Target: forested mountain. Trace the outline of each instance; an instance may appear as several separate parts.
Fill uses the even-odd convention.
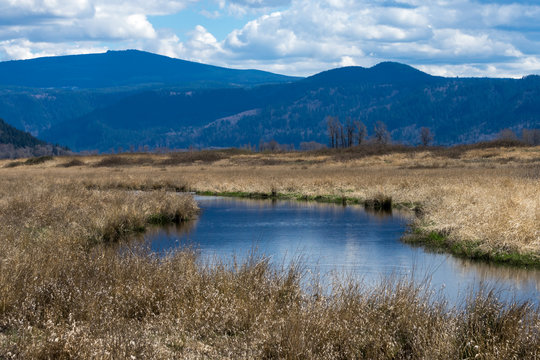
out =
[[[37,156],[65,153],[67,150],[49,144],[34,137],[28,133],[17,129],[11,126],[1,119],[0,120],[0,158],[8,158]]]
[[[33,147],[39,145],[44,145],[46,143],[34,137],[30,134],[26,132],[21,131],[11,126],[0,119],[0,144],[11,144],[16,148],[29,147]]]
[[[299,78],[285,76],[257,70],[235,70],[176,59],[136,50],[125,50],[97,54],[49,57],[28,60],[0,62],[0,116],[13,125],[38,136],[44,131],[61,122],[80,117],[117,102],[128,96],[152,90],[173,89],[177,91],[185,91],[197,89],[235,88],[240,89],[263,84],[281,83],[294,81]]]
[[[89,88],[177,86],[186,88],[244,86],[250,86],[266,83],[282,83],[297,79],[258,70],[236,70],[187,61],[135,50],[111,51],[99,54],[77,55],[38,58],[29,60],[0,62],[0,86],[14,86],[46,88]]]
[[[16,88],[0,86],[0,116],[14,126],[29,132],[36,136],[40,136],[43,131],[60,122],[80,117],[95,110],[112,104],[127,96],[138,93],[134,90],[124,90],[112,91],[108,89],[61,89],[49,88],[45,89],[37,88]]]
[[[52,88],[18,88],[11,86],[0,89],[0,115],[12,124],[33,133],[50,142],[66,145],[75,150],[94,150],[107,151],[118,148],[161,147],[179,148],[240,146],[274,139],[281,143],[298,145],[302,142],[315,141],[328,144],[326,116],[338,117],[344,123],[347,119],[363,121],[370,135],[377,120],[386,123],[394,141],[417,144],[420,127],[428,127],[435,136],[435,144],[450,144],[487,140],[506,127],[518,132],[525,128],[540,128],[540,76],[531,76],[521,79],[459,78],[435,77],[403,64],[385,62],[371,68],[349,67],[326,71],[304,79],[294,79],[272,74],[265,84],[255,86],[257,75],[242,86],[232,86],[220,72],[200,78],[197,87],[187,80],[168,85],[136,85],[139,77],[127,74],[116,76],[115,85],[128,78],[130,86],[76,89]],[[127,51],[112,54],[130,59],[133,54],[152,57],[157,55]],[[161,68],[155,70],[158,75],[167,73]],[[69,71],[61,76],[69,82]],[[170,70],[169,78],[175,78],[174,70]],[[80,80],[82,84],[90,84],[92,80]],[[88,73],[95,73],[97,69],[91,68]]]
[[[435,135],[435,143],[448,144],[486,140],[494,137],[501,129],[510,128],[517,132],[524,128],[540,128],[540,77],[533,76],[518,80],[510,79],[465,79],[433,77],[401,64],[385,63],[371,69],[353,68],[336,69],[293,83],[244,89],[199,90],[186,92],[162,91],[151,91],[128,97],[114,104],[81,117],[58,124],[43,136],[50,140],[68,139],[67,144],[76,149],[98,149],[106,151],[117,146],[183,147],[238,146],[274,139],[281,143],[294,144],[310,141],[328,143],[326,116],[338,116],[343,123],[349,118],[362,121],[367,126],[368,136],[377,120],[386,123],[394,141],[417,144],[420,127],[428,127]]]

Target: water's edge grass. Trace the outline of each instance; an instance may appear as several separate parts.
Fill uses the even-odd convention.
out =
[[[499,249],[491,249],[487,250],[482,247],[482,243],[478,241],[462,240],[458,241],[452,240],[446,235],[433,231],[428,231],[419,226],[412,226],[410,230],[400,239],[404,242],[416,246],[422,246],[432,251],[445,252],[449,253],[457,257],[501,265],[507,265],[515,267],[532,268],[536,268],[540,269],[540,255],[532,253],[520,253],[516,251],[510,251]]]
[[[408,203],[399,203],[393,202],[391,197],[381,195],[371,199],[362,199],[351,197],[336,195],[308,195],[297,193],[285,193],[273,192],[269,193],[255,192],[224,192],[202,191],[194,191],[195,195],[208,196],[235,197],[240,198],[259,199],[282,200],[311,201],[323,203],[329,203],[345,205],[363,205],[365,208],[384,211],[390,211],[393,209],[404,209],[415,210],[419,209],[420,204]]]

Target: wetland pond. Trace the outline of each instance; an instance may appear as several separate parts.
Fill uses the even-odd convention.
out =
[[[334,277],[352,276],[368,284],[374,284],[387,276],[405,276],[420,281],[429,276],[431,288],[444,294],[451,304],[461,302],[466,296],[483,285],[496,288],[499,299],[529,301],[540,304],[540,270],[493,265],[454,257],[450,255],[432,252],[403,243],[400,239],[411,219],[411,215],[394,211],[393,214],[369,212],[360,206],[347,206],[309,202],[258,200],[203,196],[195,196],[202,211],[197,219],[181,225],[151,229],[142,236],[144,242],[152,251],[162,254],[187,246],[193,247],[199,251],[202,259],[217,259],[229,262],[234,256],[240,262],[254,251],[270,258],[272,265],[287,265],[292,260],[299,260],[307,273],[319,273],[324,280]]]

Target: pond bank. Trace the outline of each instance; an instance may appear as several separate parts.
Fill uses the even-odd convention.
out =
[[[266,255],[277,268],[299,260],[304,271],[309,274],[316,274],[330,289],[335,279],[343,277],[357,280],[375,286],[382,276],[411,277],[420,284],[429,276],[429,287],[445,296],[451,305],[458,305],[464,294],[483,285],[500,289],[498,295],[500,299],[539,302],[540,270],[524,269],[458,258],[400,241],[410,221],[410,212],[395,210],[391,213],[365,210],[362,206],[287,200],[268,200],[194,195],[202,213],[196,220],[180,226],[165,226],[152,229],[134,241],[135,245],[143,243],[145,248],[162,257],[185,248],[195,248],[203,260],[229,262],[233,259],[241,263],[254,252]]]
[[[384,211],[390,212],[394,209],[408,210],[414,213],[415,217],[410,225],[410,230],[401,238],[404,242],[414,245],[423,246],[432,250],[446,252],[458,257],[481,261],[490,263],[520,267],[540,268],[540,254],[526,253],[521,253],[517,251],[494,248],[486,249],[480,241],[473,241],[467,240],[453,241],[446,235],[438,232],[425,230],[422,224],[422,218],[424,211],[422,204],[415,202],[393,202],[391,197],[380,194],[371,199],[361,199],[353,197],[330,195],[308,195],[296,193],[282,193],[275,191],[269,193],[259,192],[225,192],[203,191],[194,191],[195,194],[203,196],[217,196],[238,198],[309,201],[347,205],[363,205],[367,210]]]

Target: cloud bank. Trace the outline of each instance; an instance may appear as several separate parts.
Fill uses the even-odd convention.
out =
[[[239,68],[259,68],[294,75],[307,75],[338,66],[355,65],[369,66],[388,60],[404,62],[436,75],[518,77],[540,71],[540,5],[531,1],[429,0],[372,0],[217,0],[160,0],[151,2],[139,0],[0,0],[0,60],[21,59],[39,56],[94,52],[109,49],[136,48],[174,57]],[[197,25],[186,34],[177,34],[171,29],[157,28],[148,20],[148,16],[177,14],[178,21],[183,21],[184,10],[196,5],[216,14],[216,23],[231,15],[247,19],[242,27],[230,29],[224,38],[218,40],[205,26]]]

